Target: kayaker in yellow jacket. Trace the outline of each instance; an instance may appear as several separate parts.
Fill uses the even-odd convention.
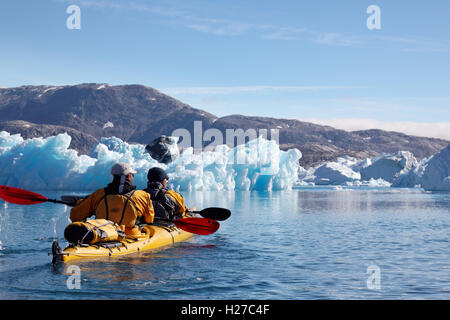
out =
[[[105,188],[100,189],[91,194],[87,197],[77,202],[76,206],[71,209],[70,218],[72,222],[82,221],[94,214],[97,219],[105,219],[110,220],[118,224],[123,231],[128,235],[140,236],[140,231],[138,226],[136,226],[137,221],[143,221],[146,223],[152,223],[154,219],[154,211],[152,202],[149,194],[142,190],[137,190],[133,183],[133,178],[136,171],[131,168],[128,164],[122,163],[117,163],[112,167],[111,172],[113,176],[113,181]]]
[[[173,190],[169,190],[167,187],[169,177],[165,171],[158,167],[154,167],[149,169],[147,177],[148,179],[148,184],[146,189],[143,189],[150,194],[152,201],[156,217],[162,219],[167,219],[171,220],[185,216],[189,209],[184,203],[184,199],[182,195]]]

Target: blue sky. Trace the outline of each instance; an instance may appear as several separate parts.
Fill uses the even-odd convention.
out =
[[[328,124],[348,130],[375,127],[415,134],[450,138],[450,2],[446,0],[416,1],[347,0],[343,1],[241,1],[230,0],[224,1],[171,0],[157,1],[127,0],[51,0],[29,1],[18,0],[0,2],[0,87],[13,87],[28,84],[64,85],[91,82],[113,84],[141,84],[155,88],[193,106],[218,115],[241,114],[291,118]],[[66,27],[67,7],[74,4],[81,9],[81,30],[70,30]],[[370,15],[365,10],[371,5],[378,5],[381,11],[381,30],[368,30],[366,22]]]

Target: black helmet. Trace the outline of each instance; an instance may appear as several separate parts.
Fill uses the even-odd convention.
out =
[[[154,167],[150,169],[149,170],[147,176],[149,182],[161,182],[165,179],[169,180],[169,178],[166,172],[162,169],[158,167]]]

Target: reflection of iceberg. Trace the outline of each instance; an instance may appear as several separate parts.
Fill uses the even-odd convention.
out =
[[[251,190],[290,189],[297,181],[300,168],[298,161],[302,154],[296,149],[281,151],[275,142],[259,138],[233,149],[224,145],[216,146],[216,150],[195,154],[192,148],[188,148],[172,163],[164,165],[151,158],[145,151],[145,145],[129,144],[117,138],[102,138],[89,155],[79,155],[75,150],[69,149],[71,138],[67,133],[47,138],[37,138],[25,140],[19,135],[11,135],[4,131],[0,133],[0,184],[37,190],[91,190],[103,187],[111,180],[110,169],[114,162],[128,162],[138,171],[134,181],[138,188],[146,187],[146,175],[149,168],[156,166],[164,168],[170,176],[170,182],[174,188],[182,190]]]

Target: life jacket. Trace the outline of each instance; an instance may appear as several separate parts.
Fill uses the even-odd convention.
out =
[[[176,209],[176,204],[172,198],[166,196],[167,189],[164,188],[161,183],[157,182],[151,182],[145,190],[146,192],[150,194],[151,199],[156,217],[160,219],[173,219]]]
[[[107,188],[105,188],[105,195],[96,208],[95,213],[97,219],[104,219],[112,221],[120,226],[124,225],[126,227],[134,227],[137,219],[139,215],[136,206],[131,198],[135,190],[132,191],[125,194],[121,194],[109,193]]]
[[[184,204],[184,199],[180,194],[173,190],[167,190],[166,195],[170,196],[173,199],[177,206],[178,212],[177,212],[174,214],[180,215],[184,215],[186,208]]]
[[[103,219],[94,219],[92,220],[88,220],[84,222],[74,222],[70,224],[65,228],[64,232],[64,236],[69,243],[76,244],[92,244],[101,242],[116,241],[120,240],[125,238],[125,234],[118,225],[111,221]]]

